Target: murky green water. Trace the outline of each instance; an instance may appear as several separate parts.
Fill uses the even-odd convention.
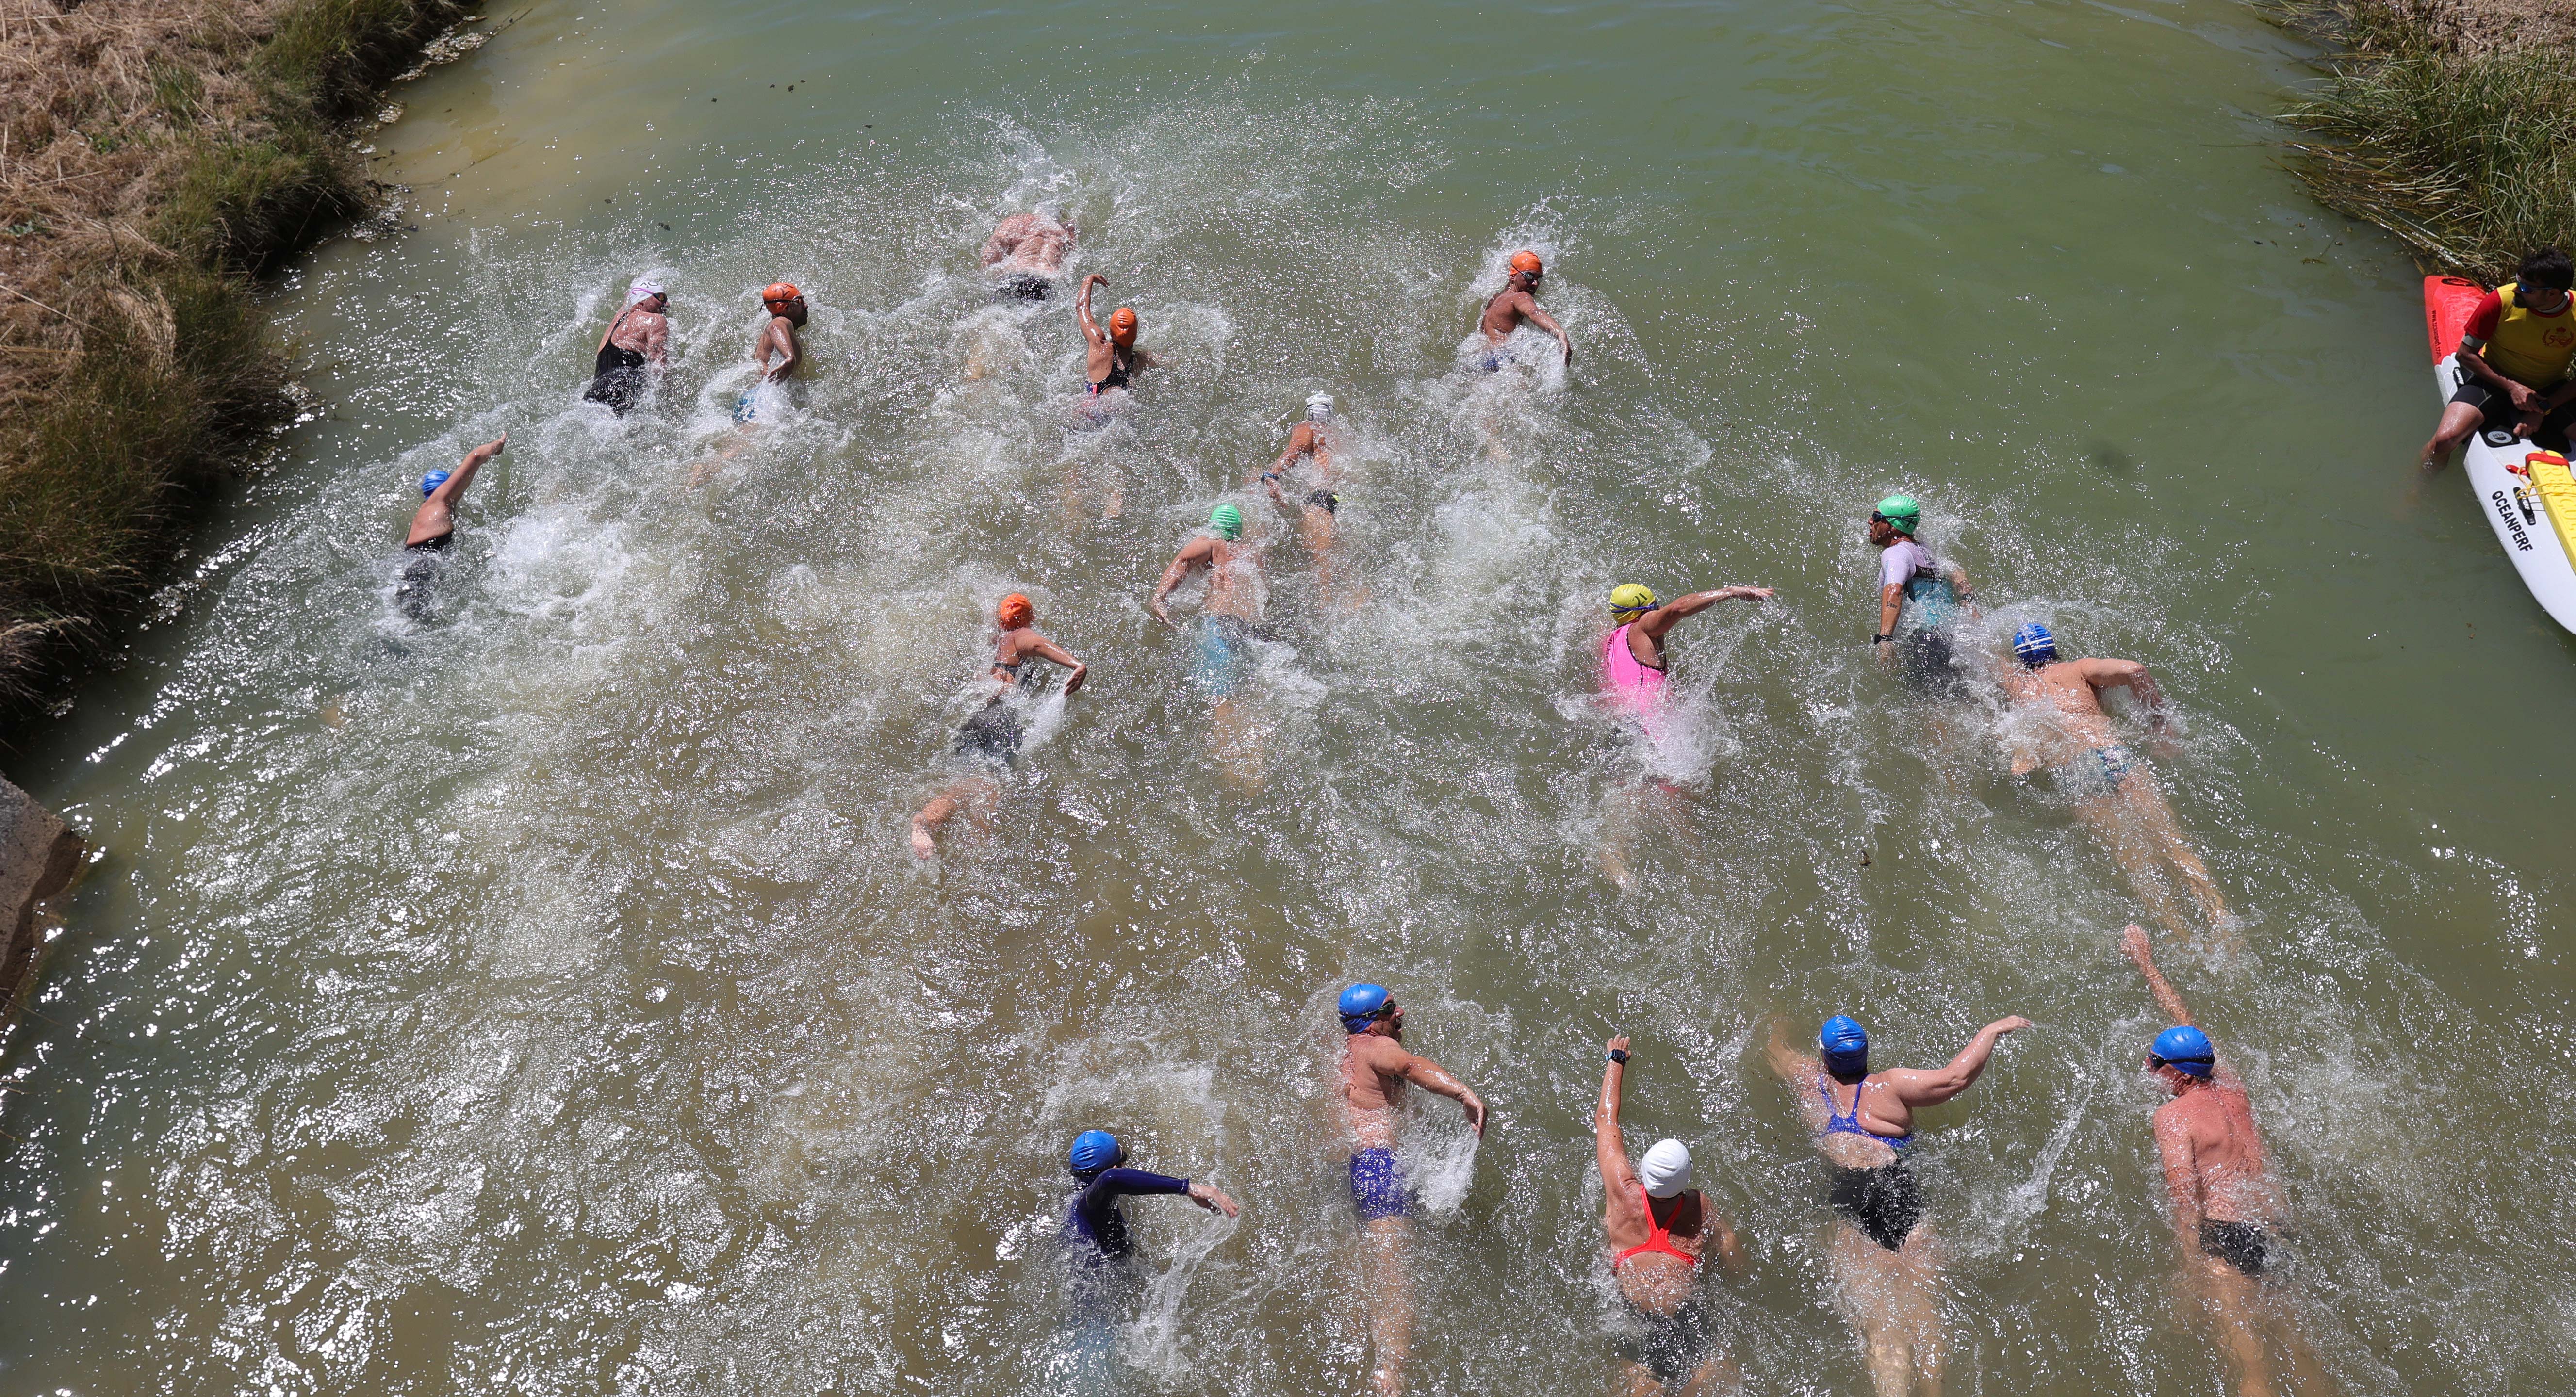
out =
[[[1416,1118],[1421,1392],[1591,1391],[1613,1376],[1587,1115],[1605,1033],[1638,1035],[1631,1126],[1686,1137],[1756,1258],[1718,1313],[1757,1393],[1856,1392],[1865,1368],[1829,1297],[1818,1174],[1760,1036],[1848,1007],[1896,1060],[1929,1064],[1997,1014],[2037,1019],[1917,1152],[1948,1253],[1953,1392],[2215,1392],[2222,1371],[2178,1306],[2136,1055],[2158,1022],[2111,937],[2141,906],[2062,796],[2007,775],[1991,706],[1926,704],[1870,662],[1869,501],[1909,487],[1981,587],[1991,633],[2046,618],[2075,649],[2154,665],[2188,729],[2156,771],[2244,921],[2240,954],[2168,953],[2181,987],[2247,1074],[2299,1219],[2284,1297],[2348,1391],[2553,1391],[2576,1342],[2568,1160],[2569,644],[2525,598],[2456,477],[2417,487],[2407,464],[2432,415],[2413,273],[2386,243],[2304,203],[2264,142],[2298,48],[2228,3],[875,9],[537,4],[479,54],[400,90],[408,114],[376,135],[418,231],[327,247],[291,275],[279,308],[308,351],[314,414],[212,527],[166,621],[13,759],[12,775],[89,826],[101,849],[6,1050],[0,1347],[9,1392],[936,1392],[1049,1390],[1062,1145],[1092,1124],[1244,1201],[1241,1223],[1138,1204],[1151,1273],[1122,1353],[1143,1392],[1350,1392],[1365,1358],[1327,1099],[1332,990],[1377,977],[1411,1004],[1415,1040],[1487,1094],[1502,1122],[1477,1150],[1445,1107]],[[987,836],[920,870],[902,845],[971,693],[991,602],[1017,588],[1095,672],[1022,763]],[[994,305],[971,253],[1001,214],[1055,201],[1171,366],[1107,429],[1067,416],[1081,366],[1068,309]],[[1142,611],[1158,568],[1221,497],[1253,513],[1278,628],[1222,754],[1181,643]],[[1679,631],[1680,731],[1642,765],[1588,703],[1604,592],[1615,582],[1780,587]],[[1292,525],[1241,486],[1318,387],[1351,423],[1338,550],[1359,605],[1325,606]],[[700,493],[679,486],[729,431],[757,287],[787,277],[816,305],[793,409]],[[505,427],[513,447],[472,494],[440,615],[419,625],[391,606],[394,547],[419,475]],[[670,278],[679,363],[653,404],[620,424],[576,401],[607,303],[639,269]],[[1473,305],[1527,244],[1581,352],[1571,374],[1482,378],[1459,359]],[[1644,879],[1625,896],[1601,874],[1607,839]]]

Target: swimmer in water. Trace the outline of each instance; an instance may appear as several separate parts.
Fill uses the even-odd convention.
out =
[[[406,557],[395,594],[396,604],[415,619],[426,619],[434,599],[434,584],[454,539],[455,509],[483,465],[505,450],[507,433],[470,451],[453,471],[439,470],[428,472],[419,484],[425,499],[410,523],[404,545]]]
[[[1973,593],[1962,569],[1933,555],[1915,539],[1922,518],[1918,501],[1901,493],[1882,499],[1871,513],[1867,528],[1868,541],[1882,551],[1877,619],[1872,638],[1872,648],[1882,655],[1903,654],[1910,672],[1931,679],[1948,678],[1956,672],[1948,628],[1959,606],[1973,606]]]
[[[1398,1121],[1409,1082],[1459,1102],[1480,1140],[1491,1122],[1485,1103],[1470,1089],[1430,1060],[1410,1053],[1402,1045],[1403,1011],[1385,987],[1365,983],[1348,986],[1338,997],[1337,1013],[1347,1036],[1340,1066],[1345,1118],[1353,1151],[1348,1166],[1352,1195],[1362,1221],[1362,1302],[1367,1312],[1375,1356],[1370,1385],[1382,1397],[1401,1392],[1412,1319],[1411,1283],[1403,1261],[1409,1230],[1410,1199],[1396,1155]]]
[[[1505,345],[1523,323],[1532,324],[1554,336],[1561,347],[1564,363],[1570,365],[1573,355],[1570,340],[1560,325],[1537,305],[1534,294],[1545,274],[1542,260],[1533,251],[1523,250],[1511,256],[1506,288],[1487,301],[1478,320],[1487,345],[1479,364],[1485,372],[1498,372],[1508,360]]]
[[[1632,1168],[1619,1122],[1624,1071],[1632,1056],[1628,1036],[1607,1040],[1605,1073],[1595,1111],[1596,1161],[1605,1190],[1603,1223],[1613,1279],[1641,1333],[1627,1345],[1627,1397],[1651,1397],[1666,1391],[1691,1397],[1742,1390],[1741,1371],[1718,1343],[1699,1297],[1702,1266],[1713,1259],[1730,1278],[1744,1273],[1744,1251],[1734,1231],[1691,1184],[1692,1158],[1679,1139],[1659,1139]]]
[[[756,425],[760,387],[781,382],[793,374],[802,361],[801,346],[796,331],[807,323],[809,312],[800,290],[790,282],[774,282],[762,291],[764,315],[749,355],[760,371],[758,380],[738,396],[732,414],[739,430],[735,439],[693,468],[688,484],[693,490],[725,462],[740,454],[746,443],[743,435]]]
[[[2037,623],[2022,626],[2013,637],[2018,668],[2004,676],[2003,687],[2016,706],[2038,722],[2014,723],[2013,775],[2021,777],[2044,765],[2074,801],[2074,810],[2094,831],[2157,919],[2171,934],[2190,939],[2196,930],[2159,871],[2167,871],[2180,882],[2212,929],[2223,926],[2229,912],[2204,862],[2191,845],[2144,760],[2116,735],[2099,699],[2106,689],[2125,688],[2145,710],[2148,730],[2161,737],[2169,727],[2154,678],[2143,664],[2121,659],[2060,660],[2052,632]]]
[[[659,281],[640,279],[628,287],[626,304],[602,337],[595,358],[595,377],[583,398],[608,405],[616,416],[623,417],[639,402],[655,376],[667,367],[668,295]]]
[[[1076,1187],[1067,1209],[1062,1238],[1074,1271],[1074,1364],[1090,1371],[1074,1385],[1077,1391],[1096,1390],[1113,1382],[1121,1281],[1135,1249],[1119,1202],[1130,1196],[1183,1196],[1205,1209],[1234,1219],[1240,1207],[1222,1191],[1204,1184],[1125,1167],[1126,1149],[1108,1132],[1094,1129],[1078,1134],[1067,1153],[1067,1166]]]
[[[961,770],[955,779],[912,818],[909,841],[915,857],[926,861],[936,855],[936,831],[964,808],[982,824],[1001,789],[999,774],[1014,766],[1025,729],[1019,710],[1008,700],[1036,677],[1020,672],[1031,659],[1044,659],[1069,670],[1063,691],[1068,697],[1081,687],[1088,666],[1034,629],[1034,606],[1024,594],[1014,592],[1003,598],[995,613],[999,634],[987,678],[999,688],[961,727],[950,753]]]
[[[1085,374],[1087,404],[1107,411],[1130,394],[1133,374],[1160,362],[1137,345],[1140,322],[1134,309],[1122,305],[1111,314],[1106,331],[1093,319],[1090,303],[1092,285],[1108,286],[1106,278],[1096,273],[1084,276],[1076,300],[1077,320],[1088,344]]]
[[[995,294],[1008,298],[1043,300],[1051,293],[1074,246],[1075,228],[1069,223],[1059,222],[1044,212],[1025,212],[1004,218],[980,250],[979,262],[995,276]]]
[[[1262,636],[1263,591],[1256,548],[1242,542],[1244,519],[1236,504],[1216,505],[1209,514],[1209,533],[1194,538],[1178,552],[1162,576],[1149,604],[1156,619],[1178,630],[1165,600],[1193,574],[1203,570],[1209,575],[1198,618],[1191,629],[1197,652],[1191,675],[1195,685],[1214,702],[1218,745],[1221,750],[1251,756],[1249,721],[1236,702],[1238,691],[1258,663],[1251,644]],[[1248,780],[1257,772],[1249,768],[1236,774]]]
[[[1920,1186],[1901,1153],[1913,1142],[1913,1112],[1957,1097],[1981,1076],[2003,1035],[2031,1025],[2016,1015],[1987,1024],[1943,1069],[1870,1071],[1868,1035],[1855,1020],[1839,1014],[1821,1026],[1818,1057],[1791,1048],[1775,1022],[1767,1052],[1774,1070],[1786,1081],[1830,1171],[1830,1203],[1838,1218],[1831,1254],[1841,1305],[1863,1343],[1876,1397],[1938,1396],[1945,1356],[1937,1302],[1939,1257],[1927,1225]]]
[[[1660,736],[1665,712],[1667,665],[1664,638],[1675,624],[1720,602],[1735,599],[1771,599],[1776,589],[1736,585],[1683,595],[1668,603],[1660,602],[1651,588],[1631,582],[1614,588],[1608,602],[1615,627],[1603,641],[1601,692],[1622,715],[1632,719],[1649,740]]]
[[[1334,424],[1334,401],[1329,394],[1317,392],[1307,399],[1305,420],[1296,425],[1279,457],[1255,479],[1283,511],[1293,507],[1284,488],[1288,474],[1301,459],[1312,463],[1312,487],[1302,499],[1301,536],[1306,549],[1315,562],[1319,588],[1327,605],[1334,599],[1331,544],[1340,500],[1333,486],[1332,453],[1327,435]]]
[[[2155,1037],[2145,1065],[2174,1098],[2155,1110],[2152,1126],[2186,1270],[2219,1330],[2242,1397],[2269,1397],[2274,1392],[2269,1351],[2276,1346],[2290,1361],[2293,1392],[2327,1393],[2333,1390],[2302,1337],[2264,1300],[2262,1280],[2278,1262],[2278,1239],[2288,1208],[2269,1172],[2261,1136],[2242,1081],[2217,1061],[2211,1040],[2193,1021],[2182,999],[2154,964],[2146,932],[2132,924],[2123,933],[2121,947],[2143,974],[2158,1007],[2175,1024]]]

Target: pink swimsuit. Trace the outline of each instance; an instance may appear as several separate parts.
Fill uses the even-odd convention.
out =
[[[1635,658],[1629,644],[1630,623],[1614,630],[1605,642],[1603,652],[1603,684],[1605,694],[1634,713],[1649,736],[1655,736],[1659,723],[1667,676],[1663,670],[1646,666]]]

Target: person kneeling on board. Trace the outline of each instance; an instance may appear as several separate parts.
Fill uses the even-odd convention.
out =
[[[2174,1024],[2155,1037],[2145,1064],[2172,1097],[2153,1114],[2152,1129],[2189,1278],[2217,1324],[2241,1394],[2258,1397],[2274,1392],[2269,1351],[2277,1347],[2289,1360],[2293,1392],[2324,1393],[2333,1391],[2304,1340],[2263,1302],[2263,1280],[2281,1261],[2276,1248],[2287,1206],[2268,1170],[2263,1142],[2243,1082],[2217,1062],[2212,1042],[2154,963],[2146,933],[2133,923],[2123,933],[2121,948],[2142,972],[2159,1007]]]
[[[2558,249],[2543,249],[2523,259],[2516,279],[2486,294],[2469,317],[2455,360],[2458,386],[2419,459],[2426,469],[2446,468],[2453,452],[2475,433],[2490,426],[2565,452],[2569,427],[2576,424],[2576,379],[2570,379],[2571,359],[2576,359],[2576,307],[2571,306],[2570,286],[2576,283],[2576,263]]]
[[[433,584],[442,567],[443,557],[453,544],[455,523],[454,510],[482,466],[505,449],[507,433],[470,451],[453,471],[430,471],[420,481],[424,500],[411,521],[404,544],[407,555],[396,591],[396,604],[415,618],[425,617],[433,601]]]

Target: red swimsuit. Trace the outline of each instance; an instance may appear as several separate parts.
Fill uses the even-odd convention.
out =
[[[1681,1259],[1695,1268],[1700,1259],[1677,1248],[1671,1241],[1670,1227],[1656,1223],[1652,1209],[1652,1196],[1647,1193],[1643,1184],[1639,1183],[1640,1194],[1645,1206],[1651,1234],[1646,1242],[1620,1252],[1612,1262],[1614,1271],[1628,1260],[1642,1253],[1659,1253]]]

